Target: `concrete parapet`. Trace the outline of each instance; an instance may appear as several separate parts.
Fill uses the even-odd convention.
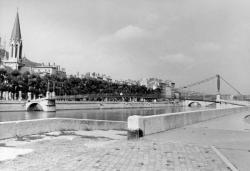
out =
[[[119,121],[115,121],[93,120],[78,119],[58,118],[49,118],[47,119],[30,120],[16,121],[4,122],[0,122],[0,139],[10,138],[12,137],[29,135],[42,133],[55,131],[66,130],[126,130],[127,128],[127,123],[125,122]]]
[[[132,117],[131,115],[128,119],[128,135],[127,133],[128,139],[132,139],[141,137],[143,136],[143,132],[140,128],[144,127],[143,124],[141,117],[143,116],[134,115]]]
[[[196,123],[212,119],[226,115],[235,114],[250,110],[250,108],[248,107],[233,107],[235,108],[215,109],[203,110],[187,112],[183,112],[167,114],[148,116],[130,116],[128,119],[128,138],[133,138],[130,136],[133,136],[133,132],[139,132],[141,131],[140,135],[147,135],[160,132],[165,131],[172,129],[177,128]]]

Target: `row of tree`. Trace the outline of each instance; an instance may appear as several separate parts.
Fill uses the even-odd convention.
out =
[[[49,75],[41,76],[38,74],[32,74],[28,72],[22,73],[16,70],[12,71],[13,72],[8,72],[4,69],[0,69],[0,92],[6,91],[14,93],[19,93],[17,92],[22,91],[23,98],[27,98],[27,93],[30,92],[38,97],[39,96],[44,96],[49,89],[50,92],[54,91],[58,96],[67,95],[73,95],[96,94],[109,94],[118,95],[122,93],[123,95],[130,94],[139,94],[143,95],[160,93],[160,89],[153,90],[149,89],[144,86],[134,85],[120,84],[109,82],[102,80],[90,78],[79,78],[72,76],[68,78],[66,77],[60,77],[56,75]]]

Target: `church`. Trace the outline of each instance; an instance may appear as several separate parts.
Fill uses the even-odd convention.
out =
[[[28,71],[31,73],[38,74],[42,76],[48,74],[53,75],[51,74],[56,74],[60,76],[66,76],[66,73],[64,68],[60,68],[60,66],[55,64],[55,62],[52,66],[50,63],[46,65],[44,64],[33,62],[29,60],[25,57],[22,55],[23,47],[23,43],[21,33],[19,17],[19,13],[17,12],[13,28],[11,34],[11,36],[9,44],[9,51],[6,50],[6,47],[1,45],[1,37],[0,40],[0,68],[3,68],[9,71],[13,70],[17,70],[21,72],[22,73]]]

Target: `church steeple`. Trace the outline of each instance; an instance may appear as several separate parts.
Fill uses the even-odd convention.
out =
[[[10,67],[15,70],[16,68],[17,70],[19,69],[23,66],[22,61],[22,46],[23,48],[22,41],[20,25],[18,10],[16,16],[14,24],[14,26],[12,30],[10,41],[10,47],[9,54],[9,58],[5,60],[5,65],[9,66]]]
[[[11,40],[20,41],[21,39],[21,33],[20,24],[18,10],[16,16],[16,17],[13,29],[12,28]]]

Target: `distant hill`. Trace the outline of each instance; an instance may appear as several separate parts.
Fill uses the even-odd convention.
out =
[[[41,66],[41,63],[37,63],[30,60],[25,57],[23,57],[22,63],[25,64],[25,67],[32,67]]]

